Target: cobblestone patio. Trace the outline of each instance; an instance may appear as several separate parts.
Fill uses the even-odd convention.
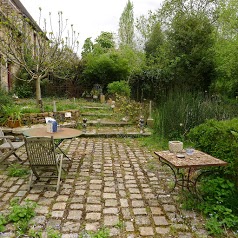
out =
[[[35,186],[29,191],[27,190],[28,178],[16,178],[7,176],[6,165],[0,165],[0,207],[2,212],[7,212],[10,200],[17,197],[21,200],[29,199],[35,201],[38,205],[36,209],[37,214],[34,220],[36,228],[44,229],[48,227],[52,227],[61,233],[63,238],[77,237],[85,231],[95,231],[105,226],[110,229],[110,237],[123,237],[127,238],[152,237],[172,237],[189,238],[208,237],[204,229],[204,225],[201,219],[195,212],[180,210],[176,203],[176,194],[169,195],[164,192],[157,176],[160,176],[160,169],[157,175],[148,169],[148,161],[154,157],[153,152],[145,151],[145,148],[141,148],[134,143],[133,139],[125,138],[78,138],[71,140],[65,140],[61,147],[66,151],[72,161],[64,160],[64,168],[67,172],[58,194],[53,190],[44,186],[39,187]],[[0,234],[0,237],[15,237],[13,227],[8,224],[6,232]],[[26,155],[23,148],[21,158],[26,159]],[[44,181],[45,185],[54,181]]]

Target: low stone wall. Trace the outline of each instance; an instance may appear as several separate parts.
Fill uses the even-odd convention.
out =
[[[62,122],[73,121],[71,120],[77,121],[80,115],[79,110],[69,110],[65,111],[53,112],[35,113],[25,113],[22,117],[22,122],[21,120],[22,125],[41,124],[45,123],[45,117],[51,117],[55,118],[57,122]],[[71,113],[71,117],[67,117],[66,113]]]

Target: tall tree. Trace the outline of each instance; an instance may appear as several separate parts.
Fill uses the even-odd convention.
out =
[[[86,39],[83,46],[82,53],[81,52],[82,57],[86,56],[87,54],[92,52],[93,50],[93,43],[91,39],[91,37],[90,37]]]
[[[59,32],[48,32],[46,21],[44,21],[44,27],[41,29],[24,16],[10,10],[2,0],[1,3],[1,9],[4,14],[2,16],[0,20],[0,31],[5,33],[0,35],[0,50],[5,60],[11,62],[19,68],[23,68],[30,76],[30,81],[35,81],[36,89],[36,98],[37,104],[42,106],[41,89],[41,83],[42,79],[47,78],[50,73],[59,72],[62,65],[70,64],[75,60],[76,56],[74,52],[78,45],[77,39],[77,35],[74,30],[72,25],[66,37],[62,36],[66,27],[67,22],[65,23],[62,16],[62,12],[58,13],[59,20],[58,23],[58,28]],[[66,76],[70,72],[66,72]]]
[[[119,25],[119,44],[123,46],[127,45],[133,47],[134,47],[134,20],[133,5],[131,1],[129,0],[128,1],[120,18]]]

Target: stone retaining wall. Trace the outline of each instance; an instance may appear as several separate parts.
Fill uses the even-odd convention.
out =
[[[80,115],[79,110],[69,110],[65,111],[52,112],[36,113],[25,113],[22,117],[22,125],[40,124],[45,123],[45,117],[51,117],[55,118],[58,122],[63,122],[75,120],[76,121],[79,117]],[[71,117],[65,117],[65,113],[69,113],[69,112],[71,113]]]

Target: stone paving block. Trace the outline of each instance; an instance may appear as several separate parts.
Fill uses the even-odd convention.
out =
[[[151,213],[154,215],[163,215],[164,214],[161,208],[159,207],[150,207]]]
[[[135,218],[135,223],[140,226],[143,225],[151,225],[151,222],[148,216],[135,216],[134,220]]]
[[[59,195],[56,199],[57,202],[66,202],[69,198],[69,196],[67,195]]]
[[[127,208],[122,208],[121,211],[123,215],[123,219],[127,219],[125,220],[131,219],[131,214],[129,209]]]
[[[114,225],[118,224],[119,220],[119,217],[114,215],[115,216],[109,215],[105,215],[104,218],[104,225],[107,226],[116,226]]]
[[[140,232],[140,235],[143,236],[153,236],[154,234],[153,227],[141,227],[139,228]]]
[[[55,196],[56,194],[56,192],[54,191],[47,191],[42,195],[47,198],[51,198]]]
[[[163,207],[165,211],[170,212],[175,212],[176,210],[176,209],[175,205],[165,204],[164,203]]]
[[[128,200],[126,199],[120,199],[121,208],[122,207],[126,207],[124,208],[129,207]]]
[[[84,205],[79,203],[74,203],[69,205],[70,209],[76,210],[80,210],[83,209]]]
[[[133,213],[136,215],[147,215],[146,208],[133,208]]]
[[[153,217],[155,224],[159,226],[164,225],[169,225],[169,224],[165,216],[153,216]]]
[[[97,197],[101,196],[101,190],[90,190],[88,194],[90,196],[99,196]]]
[[[47,206],[39,206],[39,205],[35,208],[35,212],[41,214],[48,214],[49,212],[49,207]]]
[[[89,220],[97,221],[101,219],[101,213],[91,212],[90,213],[86,213],[86,218],[84,219]]]
[[[101,199],[97,197],[87,197],[87,203],[90,204],[101,204]]]
[[[125,222],[125,227],[127,232],[133,232],[135,229],[133,223],[134,222],[128,221]]]
[[[95,205],[93,205],[89,204],[91,205],[86,205],[86,210],[87,212],[92,211],[101,211],[102,207],[102,205],[97,205],[99,204]]]
[[[156,227],[156,233],[163,235],[168,234],[170,230],[170,228],[168,227]]]
[[[51,216],[54,218],[62,218],[64,214],[64,211],[52,211]]]
[[[52,208],[52,210],[65,210],[66,206],[66,203],[64,202],[58,202],[54,204]]]
[[[140,194],[130,194],[130,198],[133,199],[140,199],[141,200],[142,199],[142,195]]]
[[[74,194],[77,195],[81,196],[79,195],[85,195],[86,191],[87,190],[81,190],[83,189],[79,190],[75,190]]]
[[[114,193],[103,193],[103,198],[106,199],[115,198],[116,200],[116,194]]]
[[[105,207],[115,207],[119,204],[117,204],[117,200],[113,199],[106,199],[105,202]]]
[[[69,221],[65,222],[62,226],[62,231],[65,232],[71,232],[69,233],[79,232],[80,227],[80,223],[77,221],[71,222],[73,221]]]
[[[95,222],[93,223],[86,223],[85,228],[86,231],[97,231],[99,227],[99,222]]]
[[[78,220],[80,220],[82,216],[82,211],[80,210],[70,210],[68,214],[67,219]]]
[[[118,208],[104,208],[103,211],[104,214],[118,214],[119,211]]]
[[[132,203],[132,207],[141,207],[145,206],[144,201],[142,200],[133,200]]]
[[[16,186],[12,186],[9,190],[10,194],[11,193],[15,192],[19,189],[20,185],[14,185]]]

